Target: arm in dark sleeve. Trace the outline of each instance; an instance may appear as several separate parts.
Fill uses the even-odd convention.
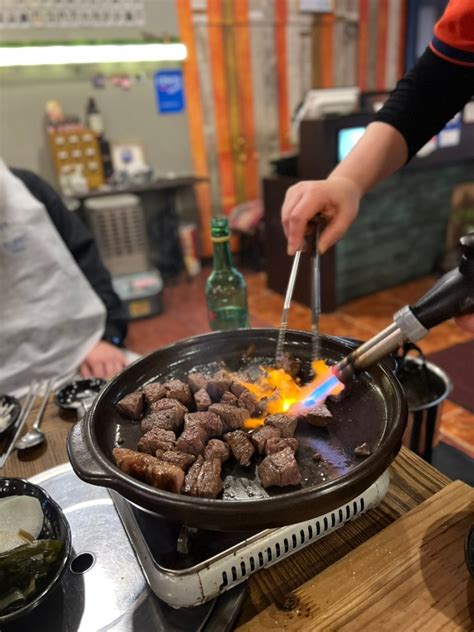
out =
[[[409,151],[409,160],[436,134],[442,129],[445,125],[470,99],[474,91],[474,67],[466,67],[446,61],[427,49],[414,66],[399,82],[382,109],[375,115],[375,120],[387,123],[398,130],[406,140]]]
[[[92,235],[77,215],[66,208],[60,197],[49,184],[33,173],[29,171],[17,169],[10,169],[16,176],[20,178],[36,199],[43,203],[53,223],[82,272],[105,305],[107,313],[106,326],[103,339],[111,340],[117,338],[121,343],[127,334],[127,316],[124,306],[113,288],[110,275],[104,266],[102,262]]]

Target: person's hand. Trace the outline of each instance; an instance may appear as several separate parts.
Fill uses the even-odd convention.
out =
[[[469,314],[455,319],[456,324],[461,328],[466,331],[474,334],[474,312],[473,314]]]
[[[83,378],[95,377],[105,379],[112,377],[126,367],[128,363],[126,357],[121,349],[110,343],[105,341],[99,341],[89,352],[80,365],[80,373]]]
[[[318,250],[322,254],[342,237],[357,216],[362,193],[356,184],[349,178],[334,176],[322,181],[304,181],[296,184],[288,189],[282,209],[282,221],[285,234],[288,240],[288,254],[292,255],[301,247],[303,240],[307,223],[316,215],[322,215],[328,222],[320,237]]]

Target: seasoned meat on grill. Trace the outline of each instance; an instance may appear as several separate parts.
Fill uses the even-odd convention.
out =
[[[265,454],[265,446],[268,440],[272,438],[277,438],[278,440],[281,436],[281,431],[277,428],[267,425],[263,425],[251,434],[250,438],[252,442],[256,448],[259,454]]]
[[[203,389],[205,390],[207,385],[208,379],[205,375],[199,372],[193,372],[188,375],[188,383],[193,394],[194,394]]]
[[[215,413],[220,416],[224,423],[225,427],[225,431],[229,432],[240,428],[248,417],[248,413],[246,409],[242,409],[222,403],[219,403],[210,405],[209,411]]]
[[[146,401],[149,406],[154,402],[166,396],[166,390],[165,386],[158,382],[154,382],[143,387],[143,393]]]
[[[330,423],[333,418],[332,414],[324,403],[320,405],[306,410],[298,417],[303,421],[305,421],[313,425],[319,427],[326,427]]]
[[[139,391],[135,391],[127,395],[119,401],[116,405],[120,413],[121,413],[133,419],[138,419],[141,415],[143,411],[143,407],[144,403],[143,398],[143,392]]]
[[[367,457],[371,455],[371,450],[367,443],[363,441],[363,443],[356,447],[354,450],[355,455],[359,457]]]
[[[290,485],[298,485],[302,483],[302,477],[293,453],[292,448],[288,447],[283,450],[271,455],[267,456],[257,468],[261,483],[264,488],[273,486],[284,487]]]
[[[174,449],[176,438],[175,433],[170,430],[165,430],[157,426],[154,426],[140,438],[137,444],[137,449],[141,452],[146,452],[154,455],[158,450],[163,451]]]
[[[258,416],[263,412],[263,408],[262,404],[258,401],[254,394],[247,390],[244,390],[241,394],[238,399],[238,403],[239,407],[246,409],[251,417]]]
[[[171,430],[175,432],[181,431],[182,421],[174,409],[170,409],[166,410],[163,410],[159,412],[151,412],[142,419],[141,426],[142,432],[146,432],[155,427],[161,428],[165,430]]]
[[[164,398],[154,402],[150,407],[150,411],[154,412],[171,411],[174,417],[175,423],[177,428],[181,427],[184,417],[184,415],[188,412],[186,407],[182,403],[175,399],[169,398]]]
[[[205,389],[200,389],[194,393],[194,398],[197,410],[199,412],[208,410],[209,406],[213,403],[208,393]]]
[[[218,415],[209,411],[204,412],[188,413],[185,417],[185,430],[195,424],[197,424],[206,431],[206,440],[209,439],[222,436],[224,429],[224,422]]]
[[[198,474],[196,488],[197,486],[197,496],[204,498],[216,498],[223,489],[223,482],[221,478],[221,470],[222,464],[220,460],[214,457],[213,459],[205,460],[200,469]]]
[[[194,455],[183,452],[176,450],[167,450],[162,453],[159,457],[161,461],[166,462],[172,463],[180,468],[186,472],[189,468],[195,461],[196,457]]]
[[[230,450],[229,446],[225,442],[218,439],[211,439],[207,444],[204,453],[204,458],[207,460],[214,458],[218,459],[223,463],[227,461],[230,457]]]
[[[265,419],[265,424],[278,428],[281,432],[281,436],[284,438],[293,436],[295,432],[297,423],[297,419],[295,417],[281,413],[277,414],[271,415]]]
[[[191,390],[188,384],[186,384],[180,380],[176,379],[166,382],[164,385],[166,389],[166,397],[177,400],[186,406],[191,405],[192,401],[192,395]]]
[[[216,372],[208,382],[206,388],[211,398],[215,402],[219,402],[224,393],[229,390],[232,382],[232,378],[228,372],[224,370],[219,370],[221,371]]]
[[[267,455],[274,454],[283,450],[286,448],[290,448],[295,453],[298,448],[298,441],[293,437],[289,437],[285,438],[270,438],[266,443],[265,448],[265,452]]]
[[[300,359],[293,356],[287,353],[284,353],[277,363],[277,367],[282,369],[294,378],[296,378],[300,375],[301,369],[302,364]]]
[[[237,381],[233,381],[230,387],[230,391],[238,398],[243,392],[248,390],[245,386],[245,385]]]
[[[220,400],[220,403],[225,404],[227,404],[233,406],[238,406],[238,398],[230,391],[225,391]]]
[[[180,451],[195,455],[201,455],[204,451],[206,442],[208,438],[207,431],[201,424],[196,422],[188,425],[177,440],[176,445],[176,449]]]
[[[255,451],[255,449],[247,435],[248,434],[240,430],[234,431],[224,435],[224,439],[229,445],[233,455],[242,466],[249,466],[253,455]]]
[[[199,455],[194,463],[190,468],[186,475],[184,485],[184,493],[190,495],[197,495],[197,482],[199,474],[201,467],[204,462],[203,456]]]
[[[113,456],[116,463],[119,468],[126,473],[155,487],[171,492],[180,493],[184,482],[184,473],[182,469],[170,463],[163,462],[156,458],[149,455],[122,448],[115,448],[113,451]]]

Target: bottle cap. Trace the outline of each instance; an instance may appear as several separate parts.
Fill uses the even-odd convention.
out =
[[[211,224],[211,229],[212,241],[217,242],[226,241],[230,239],[230,234],[228,222],[227,218],[223,217],[213,217]]]

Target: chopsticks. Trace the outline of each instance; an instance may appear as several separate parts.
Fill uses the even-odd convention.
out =
[[[43,382],[33,381],[30,385],[29,390],[20,414],[12,428],[12,437],[3,453],[0,457],[0,470],[3,468],[14,447],[17,440],[32,409],[38,395],[43,385]]]

